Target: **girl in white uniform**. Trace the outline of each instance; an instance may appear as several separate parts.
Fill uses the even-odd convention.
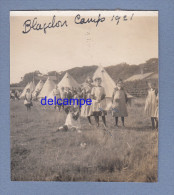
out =
[[[103,117],[102,118],[102,122],[103,120],[104,127],[106,127],[106,120],[105,115],[107,115],[106,108],[106,101],[105,97],[106,95],[104,87],[101,86],[102,79],[100,77],[96,77],[94,81],[95,81],[95,85],[92,89],[91,94],[92,99],[91,112],[91,116],[92,114],[95,118],[95,120],[97,124],[98,127],[99,125],[99,116]]]
[[[155,86],[151,83],[149,81],[148,86],[149,88],[148,93],[145,104],[145,108],[144,108],[146,115],[150,117],[151,118],[152,128],[152,129],[156,129],[157,128],[156,117],[158,104],[157,95],[155,88]]]

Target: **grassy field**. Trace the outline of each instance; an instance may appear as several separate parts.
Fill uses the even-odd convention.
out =
[[[150,119],[145,116],[143,112],[145,99],[135,99],[131,107],[128,107],[129,115],[126,119],[124,128],[120,127],[118,128],[114,127],[114,120],[109,112],[107,119],[108,130],[112,133],[112,137],[104,130],[102,124],[98,130],[94,124],[91,128],[87,123],[87,119],[81,118],[81,123],[82,127],[81,131],[57,131],[58,127],[64,124],[66,116],[64,112],[59,112],[50,107],[46,109],[38,103],[34,102],[34,106],[30,112],[27,112],[22,100],[10,101],[11,133],[11,180],[18,181],[96,181],[143,182],[157,182],[158,154],[158,131],[151,131]]]

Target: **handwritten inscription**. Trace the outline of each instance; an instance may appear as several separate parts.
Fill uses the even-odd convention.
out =
[[[87,19],[80,16],[80,14],[78,14],[75,18],[74,20],[75,24],[82,24],[91,23],[95,23],[96,24],[96,28],[100,22],[104,22],[105,21],[105,17],[101,17],[101,15],[99,14],[97,19],[95,19],[91,17],[92,18],[87,18]]]
[[[130,16],[132,17],[128,17],[127,15],[122,16],[122,17],[118,15],[115,16],[115,15],[112,16],[111,21],[116,21],[116,25],[118,25],[121,20],[124,21],[132,20],[134,15],[134,13]]]
[[[39,23],[38,24],[37,17],[36,17],[32,20],[29,19],[25,21],[23,25],[24,27],[24,31],[21,31],[25,34],[30,32],[31,30],[35,30],[40,31],[38,30],[43,30],[46,35],[46,32],[47,28],[53,28],[66,27],[68,26],[67,21],[68,20],[60,21],[61,20],[56,21],[56,16],[53,16],[52,21],[47,24],[48,23],[44,23],[43,25]]]
[[[48,29],[59,28],[68,27],[68,22],[65,18],[65,20],[60,20],[56,19],[56,16],[54,15],[51,21],[47,23],[45,22],[42,24],[38,22],[38,18],[36,17],[33,19],[27,19],[24,23],[23,25],[24,29],[22,32],[23,34],[27,34],[28,33],[32,30],[38,31],[42,31],[46,34]],[[91,23],[95,24],[96,27],[98,27],[100,23],[103,23],[107,21],[105,20],[112,22],[117,25],[122,21],[129,21],[133,19],[134,13],[130,16],[124,15],[125,16],[114,15],[110,18],[111,17],[107,17],[101,16],[101,14],[98,15],[98,17],[83,17],[79,14],[77,14],[74,18],[74,24],[81,25],[89,24]]]

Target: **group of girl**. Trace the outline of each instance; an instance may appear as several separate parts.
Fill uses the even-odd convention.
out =
[[[99,116],[100,118],[101,116],[104,127],[106,128],[106,124],[107,106],[106,95],[104,87],[102,87],[102,78],[98,77],[94,79],[94,84],[92,84],[93,82],[91,78],[86,79],[86,85],[84,89],[87,97],[92,99],[92,104],[91,106],[85,105],[82,107],[81,114],[82,117],[87,117],[90,125],[91,125],[91,116],[94,116],[97,126],[99,126]],[[111,109],[112,113],[112,116],[115,117],[115,124],[118,128],[118,117],[121,117],[122,121],[122,125],[124,126],[124,117],[128,117],[127,108],[127,97],[125,92],[123,88],[123,81],[119,80],[113,92],[112,99],[112,105]]]
[[[63,86],[60,91],[57,87],[53,90],[54,95],[64,98],[82,98],[87,99],[92,98],[92,105],[83,105],[81,109],[78,105],[62,107],[63,110],[68,114],[65,123],[66,128],[74,127],[79,128],[79,116],[84,117],[88,119],[89,125],[92,125],[91,117],[94,117],[97,128],[99,126],[100,116],[101,118],[105,129],[107,125],[106,122],[106,117],[108,109],[107,105],[105,89],[102,86],[102,80],[100,77],[94,78],[94,82],[89,76],[81,89],[65,90]],[[119,127],[118,126],[118,118],[121,117],[122,126],[124,126],[124,120],[128,115],[127,108],[127,104],[128,100],[127,95],[124,89],[122,80],[119,79],[116,84],[116,86],[113,91],[112,98],[112,104],[110,108],[112,115],[115,119],[115,126]],[[158,95],[157,91],[155,87],[152,83],[148,83],[149,88],[148,93],[145,104],[145,112],[151,119],[152,129],[158,129]],[[28,110],[30,110],[32,105],[32,95],[29,88],[25,95],[24,105],[25,104]]]
[[[91,117],[94,117],[97,127],[99,126],[99,118],[101,117],[104,127],[105,129],[107,125],[106,122],[106,117],[108,109],[106,98],[106,95],[104,87],[102,87],[102,79],[99,77],[95,78],[94,81],[89,77],[88,77],[84,86],[82,90],[83,97],[84,99],[91,98],[92,100],[92,105],[83,105],[81,109],[80,114],[81,117],[85,117],[88,119],[89,125],[92,125],[91,121]],[[125,126],[124,121],[125,123],[125,117],[129,116],[128,115],[127,107],[128,99],[127,95],[124,89],[122,80],[120,78],[117,82],[112,95],[112,104],[110,108],[112,115],[115,119],[115,126],[118,127],[118,121],[119,117],[121,118],[122,126]],[[147,97],[145,103],[145,108],[144,108],[146,115],[150,117],[152,125],[152,129],[157,129],[158,127],[158,93],[155,85],[154,84],[149,82],[148,85],[149,88]],[[74,123],[74,126],[79,127],[77,124],[81,124],[79,122],[75,123],[75,120],[78,120],[78,117],[74,118],[74,114],[73,110],[71,110],[65,124],[71,126],[72,122]],[[77,109],[76,108],[75,113],[77,113]]]

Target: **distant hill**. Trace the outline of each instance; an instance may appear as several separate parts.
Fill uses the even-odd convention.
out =
[[[136,74],[138,74],[142,72],[143,71],[144,73],[153,72],[157,73],[158,71],[158,59],[156,58],[152,58],[145,62],[145,63],[137,65],[131,65],[124,63],[119,64],[110,66],[108,66],[105,68],[106,70],[114,81],[115,81],[119,78],[123,79],[124,80]],[[54,71],[48,72],[48,75],[52,76],[56,76],[57,80],[57,83],[62,79],[66,72],[67,72],[73,76],[79,83],[83,83],[87,77],[87,76],[91,76],[91,78],[93,74],[97,68],[97,65],[92,65],[94,66],[89,66],[77,67],[70,69],[66,71],[58,72]],[[42,74],[38,71],[34,71],[36,72],[33,72],[25,74],[21,82],[13,84],[10,86],[17,87],[24,87],[26,84],[34,79],[35,83],[37,84],[37,83],[40,79],[39,75]]]
[[[157,73],[158,71],[158,59],[154,58],[152,59],[151,59],[142,64],[136,65],[129,65],[125,63],[120,64],[115,66],[110,66],[105,68],[106,70],[113,79],[115,82],[118,78],[122,78],[120,79],[125,80],[132,76],[136,74],[140,74],[142,70],[144,73],[153,72]]]

